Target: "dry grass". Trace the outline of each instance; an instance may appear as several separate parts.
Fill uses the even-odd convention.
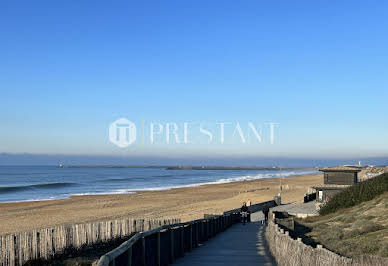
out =
[[[323,245],[328,249],[345,256],[352,257],[359,255],[374,255],[382,257],[388,257],[388,192],[387,192],[374,199],[350,208],[343,209],[331,214],[323,216],[311,217],[304,220],[297,221],[311,229],[307,235]]]

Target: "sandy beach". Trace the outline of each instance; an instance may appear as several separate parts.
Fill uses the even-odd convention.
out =
[[[270,200],[280,192],[280,182],[282,186],[282,203],[303,202],[303,196],[311,186],[322,184],[322,175],[317,174],[282,178],[272,178],[222,184],[205,185],[196,187],[181,188],[161,191],[148,191],[131,194],[83,196],[75,196],[67,199],[47,201],[8,203],[0,203],[0,234],[19,232],[58,225],[79,223],[124,217],[143,218],[164,218],[173,217],[180,218],[184,221],[200,218],[206,213],[216,214],[231,209],[239,207],[243,201],[251,200],[252,204]]]

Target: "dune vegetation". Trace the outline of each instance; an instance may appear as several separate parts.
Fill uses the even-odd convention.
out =
[[[388,191],[387,186],[388,174],[383,174],[379,176],[351,187],[347,190],[338,194],[329,201],[323,209],[320,216],[312,217],[305,219],[298,219],[298,223],[306,227],[305,235],[311,238],[314,242],[322,244],[328,249],[345,256],[352,257],[360,255],[374,255],[382,257],[388,257]]]
[[[333,196],[333,198],[323,206],[320,210],[320,214],[324,215],[338,211],[339,209],[351,207],[366,201],[372,200],[377,196],[382,194],[388,191],[388,173],[384,173],[376,177],[356,184]]]

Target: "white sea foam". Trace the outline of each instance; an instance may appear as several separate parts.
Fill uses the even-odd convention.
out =
[[[69,196],[80,196],[97,195],[104,195],[121,194],[131,194],[136,193],[132,190],[128,189],[115,189],[117,190],[112,190],[104,192],[95,192],[77,193],[72,194]]]
[[[195,187],[205,185],[217,184],[221,184],[237,182],[256,180],[258,179],[287,177],[304,175],[311,174],[315,174],[319,172],[313,171],[305,171],[303,172],[286,172],[281,174],[279,173],[272,173],[252,175],[239,176],[237,177],[223,178],[213,181],[183,185],[179,185],[165,186],[145,188],[133,189],[129,189],[127,190],[133,192],[148,191],[157,191],[174,189],[178,188]]]
[[[67,187],[62,188],[62,192],[55,189],[51,195],[40,195],[42,198],[37,195],[31,195],[30,199],[17,200],[16,198],[12,199],[4,199],[0,202],[17,202],[36,201],[55,200],[68,198],[72,196],[97,195],[127,194],[145,191],[157,191],[174,189],[179,188],[196,187],[206,185],[248,181],[269,178],[286,178],[292,176],[311,174],[319,173],[317,171],[307,170],[297,170],[293,171],[284,171],[280,176],[280,172],[270,171],[259,173],[238,176],[234,171],[230,173],[230,177],[225,177],[225,171],[220,172],[220,177],[216,177],[217,172],[212,172],[210,176],[206,176],[207,172],[203,172],[203,177],[200,172],[180,174],[178,171],[153,180],[153,176],[145,176],[144,183],[142,182],[135,184],[123,184],[112,186],[108,178],[105,182],[104,186],[99,186],[96,192],[84,190],[85,192],[79,190],[77,186]],[[45,193],[47,193],[47,187],[45,187]],[[132,181],[129,178],[124,180]],[[77,191],[72,191],[74,187]],[[78,182],[77,180],[73,180],[74,182]],[[66,182],[70,182],[71,181],[65,180]],[[197,181],[202,180],[201,183]],[[192,176],[192,178],[187,177]]]

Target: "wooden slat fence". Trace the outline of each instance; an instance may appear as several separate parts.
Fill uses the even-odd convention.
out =
[[[59,226],[26,232],[4,235],[0,236],[0,265],[14,266],[21,265],[25,262],[32,259],[50,259],[54,254],[59,254],[69,247],[79,248],[85,245],[90,245],[101,242],[109,241],[118,238],[128,236],[134,233],[146,231],[165,225],[174,224],[180,222],[180,219],[167,219],[163,220],[143,219],[134,219],[126,218],[116,220],[96,222],[63,226]]]
[[[136,266],[140,265],[145,266],[156,266],[167,265],[174,262],[176,258],[183,257],[186,252],[189,252],[217,234],[225,230],[234,224],[240,222],[240,212],[229,212],[226,214],[188,222],[162,226],[158,228],[149,231],[138,233],[127,241],[115,249],[101,257],[96,266]]]

